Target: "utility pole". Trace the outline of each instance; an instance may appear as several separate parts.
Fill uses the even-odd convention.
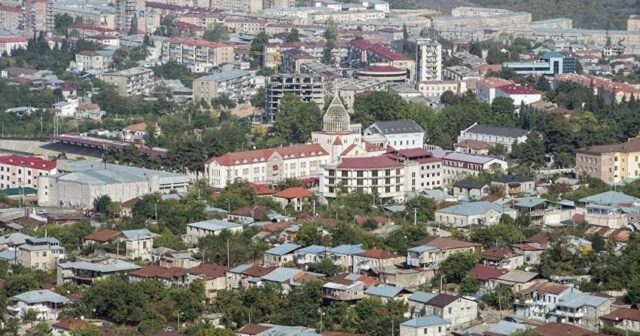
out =
[[[230,264],[230,247],[229,238],[227,238],[227,267],[231,267]]]
[[[417,208],[414,208],[414,226],[417,226]]]

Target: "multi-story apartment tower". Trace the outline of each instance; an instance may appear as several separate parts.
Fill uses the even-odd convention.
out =
[[[442,80],[442,46],[437,42],[430,39],[418,39],[417,43],[416,62],[416,82],[429,81],[438,81]]]

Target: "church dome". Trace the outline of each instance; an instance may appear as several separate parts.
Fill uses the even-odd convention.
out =
[[[350,117],[348,112],[342,103],[338,95],[335,95],[332,100],[330,105],[326,111],[323,117],[323,131],[336,132],[345,131],[349,131],[350,123]]]

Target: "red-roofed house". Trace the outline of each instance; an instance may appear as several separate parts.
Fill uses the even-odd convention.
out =
[[[6,53],[10,56],[15,49],[21,48],[26,49],[29,41],[32,37],[28,36],[0,36],[0,54]]]
[[[212,68],[224,64],[233,62],[235,57],[234,47],[230,45],[217,42],[188,38],[182,38],[176,37],[167,40],[163,43],[161,57],[162,61],[174,60],[185,65],[193,72],[206,72]]]
[[[188,270],[178,267],[167,268],[156,265],[150,265],[138,269],[129,273],[129,279],[132,281],[142,281],[146,279],[150,279],[157,280],[169,286],[172,285],[185,285],[189,282],[187,276]]]
[[[212,187],[222,189],[235,179],[239,179],[255,183],[275,184],[289,178],[303,179],[318,176],[321,171],[321,166],[329,161],[329,153],[317,144],[298,144],[290,146],[277,148],[228,153],[221,156],[209,159],[205,164],[205,172]]]
[[[477,279],[481,289],[493,289],[497,284],[497,279],[502,276],[509,272],[506,270],[495,267],[478,264],[472,268],[469,272],[472,275]]]
[[[519,253],[514,252],[514,250],[509,247],[505,246],[495,246],[485,250],[480,253],[480,257],[482,261],[485,265],[493,266],[510,270],[514,270],[519,267],[524,265],[524,255]]]
[[[23,156],[12,154],[13,155],[0,156],[0,189],[27,187],[38,189],[38,176],[46,176],[57,173],[56,162],[38,157],[34,156]]]
[[[226,266],[214,264],[200,264],[200,265],[187,270],[190,280],[201,282],[204,286],[206,299],[210,300],[216,297],[218,292],[227,288],[226,273],[229,270]]]
[[[640,310],[636,309],[626,308],[620,308],[606,315],[601,316],[600,319],[605,326],[612,326],[621,329],[631,331],[640,332]]]
[[[355,40],[350,42],[349,47],[348,56],[351,63],[358,63],[361,67],[365,67],[369,65],[384,64],[398,68],[407,70],[409,79],[413,79],[413,72],[415,69],[415,61],[411,58],[388,47],[379,44],[375,44],[367,40]]]
[[[366,272],[370,271],[377,274],[383,271],[384,267],[405,263],[406,257],[379,249],[371,249],[364,252],[356,254],[352,257],[354,261],[353,270],[354,273]]]
[[[518,109],[522,105],[520,104],[528,105],[541,100],[542,96],[540,92],[531,86],[518,84],[510,84],[499,87],[496,91],[496,97],[505,97],[513,99],[514,106]]]
[[[291,206],[297,211],[299,211],[302,209],[303,201],[307,199],[314,194],[312,192],[302,187],[291,187],[283,190],[272,195],[273,198],[284,207]]]
[[[363,68],[357,70],[357,74],[358,78],[363,79],[381,79],[387,82],[404,82],[408,80],[409,73],[407,69],[403,68],[399,68],[394,66],[388,65],[373,65]]]

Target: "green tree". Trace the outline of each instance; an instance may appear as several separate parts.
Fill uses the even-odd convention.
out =
[[[459,103],[459,99],[457,95],[453,92],[449,90],[446,90],[440,97],[440,101],[443,105],[448,106],[454,105]]]
[[[342,268],[338,265],[334,264],[331,259],[327,258],[323,258],[317,263],[312,263],[308,265],[308,271],[315,272],[327,275],[328,277],[333,276],[341,272]]]
[[[481,299],[490,306],[496,309],[503,310],[510,310],[512,306],[515,296],[513,292],[512,288],[506,285],[501,284],[493,290],[485,294]]]
[[[441,262],[439,266],[439,271],[445,278],[447,282],[460,283],[467,273],[475,266],[479,259],[477,254],[469,252],[458,252],[451,255]]]
[[[229,33],[227,28],[223,24],[215,23],[206,30],[203,35],[203,39],[214,42],[227,41],[229,38]]]
[[[323,55],[321,60],[323,64],[333,64],[334,60],[332,54],[339,36],[339,33],[337,25],[334,20],[330,18],[330,19],[325,22],[325,30],[324,32],[325,46],[323,50]]]
[[[54,28],[57,33],[65,35],[65,36],[68,35],[68,27],[73,24],[73,17],[68,14],[64,13],[65,14],[56,14],[54,17]]]
[[[300,41],[300,37],[298,29],[294,28],[292,28],[285,40],[287,42],[298,42]]]
[[[39,321],[41,322],[37,323],[31,335],[36,336],[43,336],[52,335],[52,330],[48,322],[46,321]]]
[[[251,43],[250,47],[250,51],[253,56],[253,60],[252,64],[255,66],[264,67],[263,58],[267,56],[263,54],[265,49],[264,47],[266,43],[268,43],[269,39],[268,35],[263,31],[258,33]]]
[[[130,27],[128,33],[128,35],[137,35],[138,31],[138,22],[137,15],[134,15],[131,20],[130,23]]]
[[[531,132],[527,137],[526,142],[522,143],[517,143],[513,145],[512,153],[511,155],[522,163],[530,166],[539,167],[545,165],[545,160],[544,156],[545,152],[545,145],[542,137],[539,133]]]
[[[367,95],[356,96],[354,103],[354,111],[352,116],[352,120],[363,124],[363,127],[367,127],[375,121],[386,121],[402,119],[404,113],[408,108],[408,103],[399,96],[383,91],[377,91]]]
[[[415,213],[416,221],[423,223],[434,220],[435,219],[436,203],[433,199],[427,198],[423,196],[417,196],[408,201],[405,208],[405,214],[413,217]]]
[[[252,96],[250,100],[250,104],[254,107],[259,108],[263,108],[265,103],[265,92],[263,87],[262,87],[257,90],[255,95]]]
[[[606,241],[600,234],[596,233],[591,238],[592,247],[595,252],[601,252],[606,250]]]
[[[474,276],[470,274],[466,274],[460,283],[460,285],[458,289],[459,293],[463,295],[472,295],[476,293],[477,293],[480,288],[478,281]]]
[[[111,202],[111,198],[107,195],[103,195],[98,197],[93,201],[94,211],[98,213],[106,214],[107,212],[107,208]]]
[[[319,129],[322,121],[322,115],[317,105],[312,102],[303,102],[300,97],[292,94],[285,94],[280,101],[275,123],[275,131],[278,136],[291,143],[304,143],[309,137],[311,132]]]
[[[7,297],[11,297],[31,290],[37,289],[39,286],[38,280],[32,274],[28,273],[19,273],[13,274],[6,278],[5,290]]]

